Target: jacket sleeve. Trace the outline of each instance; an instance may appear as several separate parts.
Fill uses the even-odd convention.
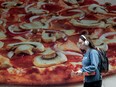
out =
[[[88,66],[82,67],[81,71],[82,69],[82,72],[89,72],[87,73],[95,72],[95,70],[96,70],[98,66],[99,60],[98,52],[96,50],[92,50],[89,55],[91,62],[92,63]]]

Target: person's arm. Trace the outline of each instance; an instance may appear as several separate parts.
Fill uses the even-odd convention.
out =
[[[86,72],[91,73],[96,71],[94,70],[96,70],[98,66],[99,60],[98,52],[94,50],[90,52],[89,56],[91,61],[91,65],[84,67],[83,66],[81,70],[83,71],[81,72]]]

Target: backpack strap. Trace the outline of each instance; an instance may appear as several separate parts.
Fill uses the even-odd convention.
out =
[[[91,48],[89,51],[89,57],[91,61],[90,54],[92,50]]]
[[[91,48],[89,51],[89,57],[90,59],[90,54],[92,50]]]

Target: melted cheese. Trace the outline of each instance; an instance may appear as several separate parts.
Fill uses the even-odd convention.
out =
[[[0,56],[0,68],[7,68],[12,66],[12,64],[11,64],[9,59],[1,55]]]
[[[0,47],[1,49],[4,45],[4,42],[0,41]]]
[[[80,50],[75,43],[69,40],[66,42],[62,43],[58,42],[56,45],[56,49],[57,48],[60,50],[68,50],[80,52]]]
[[[82,66],[82,62],[70,62],[70,64],[72,64],[75,68],[77,64],[78,65]]]
[[[14,75],[18,74],[16,75],[20,76],[24,73],[26,73],[26,72],[24,69],[20,68],[15,68],[11,67],[6,70],[11,74],[16,74]]]

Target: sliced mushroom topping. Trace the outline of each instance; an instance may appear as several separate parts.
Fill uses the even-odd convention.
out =
[[[58,32],[55,33],[56,39],[60,39],[61,37],[64,41],[68,41],[66,40],[68,39],[66,34],[62,31]]]
[[[91,28],[96,27],[105,28],[109,26],[111,26],[111,24],[106,24],[104,21],[100,20],[102,21],[94,20],[79,20],[71,19],[70,23],[71,23],[75,26],[84,27],[88,28],[87,27],[89,28],[93,27]]]
[[[14,51],[10,51],[11,52],[8,52],[7,56],[9,57],[7,58],[12,58],[14,55],[15,54]]]
[[[26,23],[20,24],[20,26],[19,27],[23,29],[40,29],[40,28],[44,29],[48,29],[49,27],[49,26],[48,22],[44,21],[44,23],[39,21],[35,21],[30,23]]]
[[[9,8],[17,5],[17,1],[16,3],[15,0],[13,1],[3,2],[1,5],[2,7]]]
[[[55,42],[56,40],[56,38],[54,34],[52,33],[46,33],[44,30],[42,33],[42,40],[47,43],[51,42]]]
[[[116,26],[116,21],[113,20],[116,20],[116,17],[111,17],[113,18],[108,18],[107,21],[108,24],[113,24],[111,25]]]
[[[11,48],[18,45],[22,45],[23,44],[24,45],[29,44],[33,46],[39,50],[41,52],[45,51],[43,50],[45,49],[43,44],[39,42],[18,42],[20,43],[9,44],[8,43],[7,48]]]
[[[34,5],[34,3],[30,4],[25,7],[25,10],[27,13],[30,12],[30,7]]]
[[[106,52],[108,49],[108,45],[107,44],[104,40],[97,38],[93,38],[92,40],[95,46],[98,48],[104,49]]]
[[[88,10],[95,13],[106,14],[108,13],[108,11],[105,7],[95,4],[91,4],[88,8]]]
[[[9,28],[8,29],[11,31],[20,31],[19,27],[15,25],[11,25],[7,27]]]
[[[71,4],[75,4],[82,3],[85,1],[83,0],[65,0],[63,1],[67,2]]]
[[[50,48],[47,48],[45,52],[42,53],[42,58],[46,59],[50,59],[56,57],[57,55],[55,51]]]
[[[37,3],[34,3],[30,4],[25,7],[25,10],[28,14],[30,12],[34,14],[39,14],[48,13],[48,11],[46,10],[40,9],[41,5],[44,5],[45,3],[46,2],[41,2],[41,1]]]
[[[32,51],[36,51],[43,52],[45,48],[44,47],[42,43],[38,42],[20,42],[18,43],[8,44],[7,47],[8,51],[9,50],[11,51],[9,52],[14,51],[15,54],[24,53],[31,55],[35,52]],[[12,57],[14,55],[13,52],[12,53],[8,53],[9,57]]]
[[[34,14],[43,14],[48,13],[48,11],[41,9],[38,10],[37,8],[31,8],[30,11],[31,12]]]
[[[107,44],[114,43],[116,43],[116,37],[112,38],[114,39],[107,39],[105,40]]]
[[[19,45],[15,50],[14,54],[15,52],[15,54],[26,53],[26,54],[33,55],[32,48],[33,50],[33,46],[31,45]]]
[[[42,33],[42,40],[45,42],[54,42],[58,39],[63,39],[65,42],[67,39],[67,35],[62,31],[48,30],[44,31]]]
[[[21,41],[24,42],[28,41],[28,40],[21,36],[14,36],[13,39],[16,39]]]
[[[67,61],[67,57],[62,53],[61,52],[57,52],[57,56],[53,58],[49,59],[45,59],[41,57],[43,56],[36,56],[34,59],[33,63],[35,66],[42,67],[42,68],[51,66],[63,63]]]
[[[113,4],[109,2],[105,2],[105,4],[103,5],[107,6],[111,6]]]
[[[86,0],[75,0],[79,3],[82,3]]]
[[[73,4],[77,4],[77,0],[63,0],[66,2]]]
[[[38,16],[33,16],[29,18],[30,23],[31,22],[34,22],[34,19],[41,17],[37,15]]]
[[[104,33],[104,34],[100,36],[100,39],[104,40],[105,38],[106,40],[106,37],[114,35],[116,35],[116,32],[107,32],[109,33]]]
[[[25,34],[33,32],[31,31],[33,30],[27,30],[29,31],[25,30],[23,32],[23,30],[18,27],[20,26],[14,25],[10,25],[7,30],[8,30],[8,34],[10,34],[12,36],[19,36]]]
[[[99,39],[108,44],[112,43],[116,43],[116,32],[107,32],[109,33],[105,33],[99,37]],[[111,36],[114,35],[112,39],[108,39],[107,37]]]
[[[75,31],[76,30],[62,30],[66,35],[71,36],[76,34]]]
[[[116,35],[116,32],[109,32],[107,33],[106,33],[102,35],[98,38],[94,39],[96,38],[92,39],[92,40],[94,43],[96,47],[101,48],[107,51],[108,49],[108,44],[111,43],[116,43],[116,39],[115,36],[113,37],[115,38],[109,39],[106,37],[114,35]],[[92,35],[91,37],[93,37]]]

